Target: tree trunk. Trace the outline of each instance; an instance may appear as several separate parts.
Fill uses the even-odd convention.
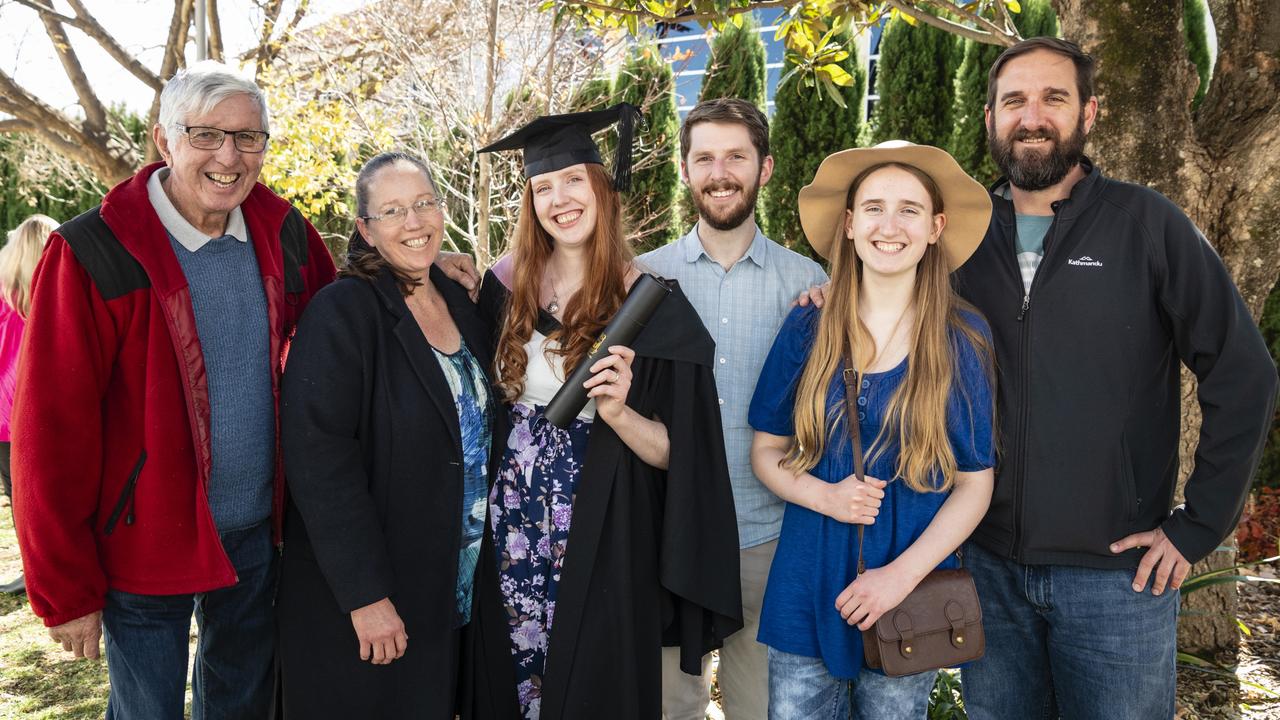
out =
[[[1199,80],[1187,54],[1182,27],[1182,4],[1163,0],[1054,0],[1064,37],[1078,42],[1099,61],[1097,89],[1102,114],[1090,138],[1090,156],[1111,176],[1152,186],[1183,208],[1219,252],[1256,320],[1280,272],[1280,6],[1272,0],[1209,0],[1218,38],[1219,57],[1208,95],[1196,114],[1190,108]],[[1235,587],[1227,583],[1185,596],[1179,630],[1180,649],[1234,653],[1239,639],[1235,623]],[[1184,384],[1179,488],[1194,465],[1200,420],[1192,378]],[[1234,563],[1234,550],[1215,553],[1194,568],[1192,574]]]

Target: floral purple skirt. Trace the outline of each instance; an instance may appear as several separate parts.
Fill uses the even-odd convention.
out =
[[[540,714],[541,690],[558,588],[570,527],[575,489],[585,456],[591,424],[576,418],[567,430],[555,427],[544,418],[543,407],[517,404],[511,410],[512,429],[489,500],[489,513],[504,605],[509,619],[518,695],[524,719],[537,720]]]

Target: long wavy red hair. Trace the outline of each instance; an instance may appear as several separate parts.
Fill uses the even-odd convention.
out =
[[[612,185],[612,179],[602,165],[587,164],[587,173],[596,201],[596,226],[588,241],[586,280],[564,307],[561,327],[549,337],[559,345],[547,351],[562,356],[566,378],[582,362],[599,333],[621,305],[626,295],[626,276],[634,255],[625,235],[620,197]],[[537,323],[540,295],[545,269],[554,248],[553,240],[539,222],[534,206],[531,183],[526,182],[512,245],[512,281],[511,294],[495,357],[497,383],[509,403],[515,401],[523,393],[528,359],[525,349]]]

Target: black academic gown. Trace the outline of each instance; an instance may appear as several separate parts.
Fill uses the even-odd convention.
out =
[[[456,405],[444,373],[390,274],[384,271],[374,282],[342,278],[321,291],[307,308],[291,348],[283,383],[282,442],[290,493],[277,607],[284,712],[286,720],[408,719],[453,720],[463,635],[454,627],[462,503],[463,459]],[[404,657],[383,666],[360,660],[350,611],[389,596],[405,625],[409,640]],[[429,279],[444,296],[455,324],[478,362],[488,371],[492,361],[492,332],[461,287],[432,267]],[[504,412],[496,402],[490,408],[495,418]]]
[[[715,345],[678,285],[634,343],[633,380],[627,403],[644,417],[658,417],[667,427],[670,443],[669,468],[661,471],[639,460],[604,421],[593,422],[583,471],[578,483],[542,691],[542,720],[652,720],[661,716],[661,646],[680,646],[683,670],[700,673],[700,658],[742,627],[737,531],[712,364]],[[479,720],[513,720],[519,716],[508,622],[503,608],[491,535],[487,532],[480,556],[472,624],[467,644],[469,677],[463,700],[463,717]],[[498,327],[509,292],[492,273],[485,275],[480,310]],[[555,319],[543,313],[539,329],[554,330]],[[506,437],[494,439],[505,448]]]

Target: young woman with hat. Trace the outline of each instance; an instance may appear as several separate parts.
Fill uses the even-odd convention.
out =
[[[827,157],[798,197],[802,226],[813,248],[830,261],[831,281],[823,308],[797,307],[786,320],[764,365],[748,416],[754,429],[753,468],[762,481],[788,503],[763,605],[759,640],[770,647],[770,717],[775,720],[818,717],[919,718],[925,715],[934,672],[891,679],[864,666],[861,632],[902,601],[932,569],[955,566],[954,552],[983,516],[992,495],[993,356],[986,322],[953,292],[948,275],[968,258],[984,236],[990,213],[988,194],[941,149],[896,141],[870,148],[845,150]],[[866,455],[865,483],[855,476],[843,377],[847,357],[855,374],[857,425]],[[858,526],[866,527],[861,550],[869,571],[857,574]]]
[[[484,151],[523,149],[526,182],[510,254],[485,275],[479,305],[499,330],[494,378],[508,405],[509,433],[496,438],[503,453],[489,496],[489,528],[482,548],[471,631],[473,659],[463,718],[652,719],[661,714],[661,646],[681,645],[683,668],[698,673],[701,656],[742,626],[736,529],[712,366],[714,344],[691,305],[675,284],[630,346],[611,345],[609,355],[590,365],[589,401],[564,430],[547,421],[547,403],[601,340],[597,339],[639,277],[623,227],[619,189],[627,184],[634,107],[622,104],[608,110],[540,118]],[[618,165],[611,179],[590,133],[620,121]]]

